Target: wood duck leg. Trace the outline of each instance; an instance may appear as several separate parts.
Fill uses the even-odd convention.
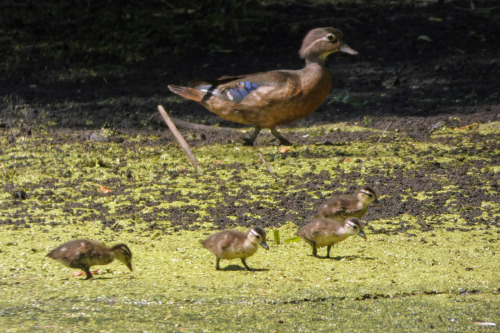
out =
[[[254,142],[256,139],[261,130],[262,129],[258,126],[255,126],[255,130],[254,131],[250,137],[244,140],[244,144],[249,146],[253,146]]]
[[[256,126],[254,131],[250,137],[244,140],[244,144],[249,146],[253,145],[258,135],[261,131],[261,127]],[[292,143],[288,140],[282,136],[276,128],[272,128],[274,129],[271,129],[271,134],[277,138],[283,146],[284,145],[292,145]]]
[[[292,143],[285,138],[278,132],[276,128],[272,128],[274,129],[271,129],[271,133],[279,140],[282,145],[292,145]]]

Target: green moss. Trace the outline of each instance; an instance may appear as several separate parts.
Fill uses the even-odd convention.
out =
[[[0,227],[0,261],[3,296],[0,300],[0,321],[4,331],[68,331],[77,326],[94,331],[170,331],[174,330],[197,331],[411,331],[447,330],[466,331],[481,329],[475,322],[498,322],[498,266],[493,259],[498,251],[498,228],[495,224],[474,226],[459,213],[472,208],[479,210],[477,217],[492,221],[500,216],[498,203],[492,200],[483,201],[479,207],[457,207],[459,187],[448,183],[446,175],[431,171],[437,166],[465,168],[482,181],[475,184],[479,190],[496,195],[494,153],[469,143],[471,132],[444,130],[439,135],[449,137],[448,143],[425,143],[392,133],[396,139],[382,141],[372,152],[371,158],[360,168],[374,142],[355,141],[342,146],[305,145],[292,147],[289,153],[280,153],[280,147],[271,146],[258,148],[279,178],[270,175],[260,161],[255,148],[232,145],[214,145],[193,150],[204,168],[195,173],[181,150],[174,145],[143,144],[158,141],[157,135],[122,136],[128,144],[86,142],[58,144],[47,140],[42,133],[10,145],[1,135],[0,175],[5,191],[0,193],[1,220],[6,223]],[[225,271],[215,271],[215,257],[198,243],[216,227],[209,210],[218,204],[226,204],[218,193],[223,187],[225,196],[233,196],[245,190],[246,196],[235,201],[236,206],[249,205],[248,218],[258,218],[253,202],[266,207],[276,207],[276,216],[290,212],[294,207],[281,208],[275,199],[294,194],[308,194],[312,199],[303,206],[313,206],[317,197],[330,195],[332,187],[341,190],[352,186],[342,178],[343,174],[355,174],[360,186],[375,177],[398,177],[421,169],[441,187],[435,191],[402,190],[399,200],[407,202],[412,198],[423,204],[439,195],[450,195],[444,204],[450,209],[446,214],[435,214],[430,210],[421,216],[402,214],[389,218],[368,221],[376,233],[368,234],[368,241],[352,237],[332,249],[332,259],[313,259],[309,245],[302,241],[277,245],[270,241],[271,251],[260,250],[247,261],[250,266],[261,270],[253,272],[243,271],[239,261],[221,261]],[[97,239],[109,244],[125,242],[134,253],[132,274],[119,261],[103,267],[93,281],[72,277],[71,270],[44,256],[48,251],[63,242],[78,237]],[[290,181],[289,174],[297,178],[321,171],[332,177],[307,190]],[[179,230],[168,210],[187,209],[196,217],[190,225],[193,231]],[[282,240],[292,238],[297,228],[293,220],[276,226]],[[10,189],[25,190],[29,198],[21,201],[12,199]],[[476,156],[456,150],[453,139],[461,142],[460,148],[478,149]],[[359,131],[362,127],[345,125],[330,130]],[[108,194],[100,190],[101,184],[111,189]],[[240,217],[231,216],[237,225]],[[483,330],[495,329],[486,325]]]
[[[1,300],[3,328],[27,331],[38,328],[60,331],[79,323],[87,329],[120,331],[130,327],[140,330],[184,328],[189,331],[201,330],[218,331],[238,330],[242,328],[316,331],[320,329],[387,330],[398,326],[401,330],[446,329],[468,330],[475,326],[474,321],[495,322],[498,303],[498,277],[491,265],[496,246],[487,240],[496,240],[495,236],[476,235],[465,238],[459,233],[438,232],[431,238],[420,233],[417,237],[370,235],[366,242],[358,238],[351,238],[341,243],[332,251],[333,259],[319,259],[311,257],[309,247],[305,242],[273,245],[270,251],[260,250],[248,260],[249,266],[264,270],[253,272],[242,271],[239,261],[222,261],[226,271],[215,271],[214,256],[199,245],[198,241],[206,237],[205,232],[184,231],[170,235],[141,235],[100,230],[96,223],[80,226],[51,227],[49,232],[43,232],[47,227],[33,227],[29,229],[16,229],[5,227],[0,230],[1,265],[4,284],[4,296]],[[129,273],[126,267],[117,262],[101,267],[101,272],[94,280],[86,281],[71,276],[71,270],[50,259],[44,259],[45,254],[64,239],[83,236],[103,240],[110,244],[120,241],[129,244],[134,254],[134,273]],[[286,225],[279,229],[283,238],[291,237],[296,228],[292,225]]]

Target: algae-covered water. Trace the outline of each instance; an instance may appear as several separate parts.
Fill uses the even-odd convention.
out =
[[[375,148],[380,132],[349,125],[317,131],[323,133],[361,133],[362,139],[339,143],[292,146],[289,150],[271,146],[259,149],[277,177],[269,173],[254,148],[233,144],[209,146],[193,149],[204,170],[193,171],[182,151],[174,144],[163,145],[158,137],[97,132],[100,136],[119,136],[122,140],[49,140],[43,132],[18,138],[14,145],[1,135],[0,175],[4,191],[0,192],[0,272],[1,276],[0,323],[3,332],[54,331],[129,331],[244,332],[393,331],[405,332],[442,331],[496,331],[500,320],[498,240],[500,219],[498,145],[499,123],[488,123],[466,131],[450,128],[437,131],[429,143],[389,130]],[[335,193],[344,193],[366,183],[379,190],[382,208],[371,207],[366,217],[368,241],[352,237],[332,248],[331,259],[312,257],[310,246],[303,242],[283,242],[312,217],[317,203]],[[126,243],[133,252],[133,273],[118,261],[100,268],[94,279],[87,281],[72,275],[72,270],[44,256],[62,242],[81,237],[99,240],[107,244]],[[217,229],[229,227],[245,231],[251,224],[266,227],[270,251],[260,250],[246,262],[257,271],[245,271],[238,260],[221,262],[222,272],[214,269],[215,257],[198,243]],[[273,230],[279,231],[281,243],[274,242]],[[24,191],[25,200],[14,193]],[[315,132],[310,128],[303,135]]]

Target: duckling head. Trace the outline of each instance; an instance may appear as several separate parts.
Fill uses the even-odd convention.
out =
[[[302,46],[299,52],[301,58],[308,60],[313,60],[320,59],[323,63],[329,54],[340,51],[347,54],[356,55],[358,53],[347,45],[344,40],[344,34],[338,29],[330,27],[323,28],[312,29],[306,36],[303,41]]]
[[[366,235],[363,230],[364,226],[363,222],[356,218],[349,218],[345,220],[345,227],[346,233],[353,235],[357,235],[365,239],[366,241]]]
[[[357,190],[357,199],[361,202],[366,205],[373,203],[379,204],[378,197],[378,196],[375,190],[368,186],[364,186]]]
[[[114,254],[116,259],[117,259],[126,265],[130,271],[133,271],[131,263],[132,257],[132,253],[130,249],[124,244],[119,244],[112,247],[111,250]]]
[[[259,245],[261,245],[264,249],[269,250],[269,248],[266,242],[266,233],[264,229],[260,227],[252,227],[249,231],[248,235],[248,239],[253,243]]]

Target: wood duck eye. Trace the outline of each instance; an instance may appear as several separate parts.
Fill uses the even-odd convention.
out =
[[[260,235],[256,235],[256,238],[259,239],[262,237]]]
[[[337,42],[337,37],[336,39],[335,35],[331,34],[328,34],[326,38],[327,38],[328,41],[333,42]]]

